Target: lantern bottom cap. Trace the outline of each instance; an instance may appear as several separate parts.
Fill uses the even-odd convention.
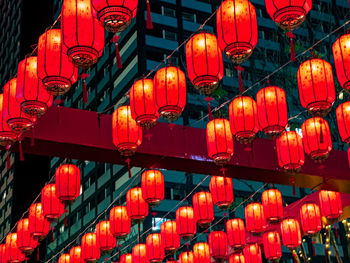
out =
[[[220,80],[217,76],[203,75],[204,76],[199,76],[194,79],[193,80],[192,82],[196,89],[198,89],[200,93],[207,95],[208,95],[211,93],[218,87]]]
[[[161,199],[145,199],[145,200],[151,208],[155,208],[158,207],[163,199],[159,200]]]
[[[100,247],[101,254],[103,255],[107,255],[112,253],[114,249],[114,248],[116,245],[115,246],[111,247],[113,246]]]
[[[228,209],[232,203],[233,201],[229,202],[219,202],[215,204],[221,211],[229,210]]]
[[[254,139],[256,134],[254,132],[250,131],[239,131],[241,132],[237,132],[235,135],[236,138],[240,143],[245,144],[251,143]]]
[[[45,218],[50,222],[54,222],[52,223],[57,222],[58,222],[60,217],[62,216],[60,215],[45,215]]]
[[[303,164],[304,163],[289,163],[291,164],[287,164],[283,165],[283,169],[284,169],[291,172],[298,172],[301,168]]]
[[[1,131],[0,134],[0,145],[3,146],[12,145],[17,139],[17,134],[12,131]]]
[[[173,121],[177,120],[180,116],[183,110],[184,109],[180,107],[175,105],[169,105],[161,107],[160,107],[158,111],[162,118],[169,121]]]
[[[216,165],[221,166],[226,164],[231,160],[232,154],[228,153],[218,153],[216,154],[211,157],[214,161]]]
[[[253,53],[254,45],[253,47],[250,43],[244,42],[235,42],[230,44],[225,47],[224,52],[227,56],[233,63],[240,64],[247,60],[252,54]]]
[[[290,25],[291,29],[297,29],[305,20],[306,18],[306,12],[304,8],[296,6],[288,6],[283,8],[282,8],[273,14],[273,19],[278,25],[280,27],[285,30],[288,30]]]
[[[178,249],[178,248],[171,247],[171,249],[169,246],[168,248],[164,248],[165,250],[166,255],[172,255],[176,253]]]
[[[132,221],[136,223],[140,223],[144,222],[144,221],[146,217],[147,216],[133,216],[135,217],[130,217]]]
[[[45,239],[45,238],[48,233],[41,233],[35,232],[37,233],[31,233],[32,236],[34,240],[41,241],[44,239]]]
[[[100,22],[108,32],[116,33],[125,30],[130,24],[133,17],[133,14],[131,10],[123,6],[107,6],[99,11],[97,14],[97,17]]]
[[[279,223],[282,219],[282,217],[277,216],[273,217],[267,218],[268,222],[272,224],[275,224]]]
[[[22,250],[20,251],[26,255],[30,255],[34,250],[36,248],[30,247],[22,247],[18,249]]]
[[[21,109],[25,114],[26,115],[30,117],[34,117],[38,118],[40,117],[46,112],[47,108],[47,104],[43,102],[33,100],[29,100],[21,103]]]
[[[312,116],[321,116],[321,117],[326,115],[330,112],[332,107],[332,103],[331,103],[327,101],[322,101],[324,102],[317,102],[311,103],[307,105],[307,108],[309,112]]]
[[[72,82],[68,79],[64,77],[60,76],[46,76],[42,81],[44,85],[45,88],[50,95],[57,96],[65,94],[70,88],[72,84]]]
[[[185,235],[180,235],[180,237],[185,241],[189,241],[193,239],[191,238],[193,238],[195,234],[187,234]]]
[[[118,240],[124,240],[128,235],[128,233],[116,233],[118,234],[113,234],[114,237]]]
[[[241,245],[233,244],[235,245],[230,245],[231,248],[236,252],[240,252],[245,246],[245,244],[239,244]]]
[[[121,143],[117,145],[117,148],[121,155],[126,156],[130,156],[134,155],[138,146],[136,143],[133,143],[129,142],[127,143]]]
[[[263,128],[262,127],[262,131],[266,134],[272,136],[276,136],[283,132],[285,130],[285,126],[277,125],[272,125],[274,126],[270,126]]]
[[[326,150],[321,149],[317,150],[310,152],[310,156],[313,160],[317,162],[321,162],[327,159],[329,155],[329,153],[328,149]]]
[[[150,114],[149,114],[142,115],[136,118],[135,117],[135,121],[139,124],[138,125],[142,127],[142,128],[149,129],[155,126],[156,122],[157,122],[158,118],[154,113],[154,115]]]
[[[7,121],[8,124],[12,131],[16,133],[20,133],[24,132],[28,130],[32,127],[33,123],[30,119],[24,117],[20,117],[18,118],[12,118]]]
[[[200,227],[204,229],[204,228],[208,228],[211,224],[212,220],[211,221],[207,220],[200,220],[197,222]]]
[[[67,53],[70,59],[74,65],[80,68],[85,69],[90,67],[96,63],[99,56],[99,52],[93,48],[84,46],[77,46],[70,48],[67,52]]]

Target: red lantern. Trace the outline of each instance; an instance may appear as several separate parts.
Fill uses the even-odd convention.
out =
[[[236,138],[236,139],[242,143],[249,143],[254,139],[255,135],[259,130],[258,120],[257,113],[257,106],[255,101],[251,97],[245,96],[239,96],[232,101],[229,106],[229,115],[230,125],[232,133]]]
[[[338,126],[339,132],[342,140],[346,143],[350,143],[350,102],[344,102],[337,107],[336,111],[336,115]]]
[[[101,256],[99,247],[97,243],[97,237],[95,233],[87,233],[83,235],[81,241],[81,258],[86,262],[97,262],[100,257]]]
[[[270,231],[263,234],[263,244],[265,257],[270,261],[275,261],[281,258],[282,254],[281,241],[278,232],[274,231]]]
[[[179,263],[194,263],[194,259],[193,252],[191,251],[186,251],[182,253],[179,256]]]
[[[214,219],[214,213],[213,202],[212,198],[211,193],[202,191],[197,193],[193,195],[193,208],[195,217],[199,225],[203,227],[210,225],[210,224]]]
[[[202,32],[195,35],[187,42],[186,47],[186,56],[187,68],[188,76],[194,86],[202,93],[206,94],[210,94],[218,85],[220,81],[224,76],[224,72],[222,54],[220,49],[218,45],[217,39],[215,35],[208,33]]]
[[[162,247],[161,240],[161,234],[157,233],[153,233],[155,234],[150,234],[147,236],[146,243],[146,256],[148,261],[150,262],[157,263],[162,262],[165,256],[164,248]]]
[[[244,252],[245,263],[262,263],[262,258],[261,249],[259,245],[257,244],[250,244],[245,247],[243,252]]]
[[[211,179],[209,186],[213,201],[213,203],[221,209],[227,209],[232,203],[234,199],[233,192],[233,188],[232,179],[228,177],[220,176],[212,176]]]
[[[104,47],[104,31],[97,19],[93,16],[91,2],[90,0],[64,0],[62,5],[61,18],[62,39],[63,45],[63,51],[66,52],[73,64],[84,69],[90,67],[97,62],[97,60],[102,54]]]
[[[339,192],[325,190],[321,190],[319,193],[319,199],[322,216],[324,216],[328,219],[335,219],[341,216],[343,212],[343,208],[341,198],[341,196]]]
[[[71,248],[69,253],[70,257],[70,263],[80,263],[84,262],[82,258],[81,252],[81,248],[80,246],[76,246]]]
[[[6,121],[4,118],[3,96],[3,94],[0,94],[0,145],[3,146],[11,145],[15,142],[17,138],[17,134],[11,130]]]
[[[282,195],[280,191],[276,189],[268,189],[270,190],[265,190],[262,194],[262,202],[264,213],[265,218],[269,221],[272,222],[279,222],[283,217],[283,204]]]
[[[148,263],[146,255],[146,245],[144,244],[138,244],[134,246],[132,250],[132,263]]]
[[[263,232],[266,228],[266,219],[264,215],[263,205],[259,203],[249,203],[245,208],[245,218],[246,226],[247,230],[253,234],[259,234]]]
[[[57,197],[55,184],[48,184],[42,189],[41,194],[41,199],[43,212],[46,218],[51,222],[54,221],[52,222],[58,221],[60,217],[61,217],[65,210],[65,206],[61,203]]]
[[[332,142],[331,138],[330,129],[327,121],[319,117],[315,117],[306,120],[302,125],[303,143],[306,153],[309,154],[312,159],[317,160],[323,160],[328,158],[329,153],[332,149]]]
[[[294,131],[285,131],[277,138],[276,143],[277,152],[278,158],[278,165],[286,170],[292,171],[296,171],[300,169],[304,163],[304,151],[302,139],[300,135]]]
[[[17,228],[17,245],[20,250],[25,254],[31,254],[34,250],[38,244],[37,245],[37,241],[35,241],[31,235],[30,231],[29,222],[29,218],[25,218],[18,221]]]
[[[216,14],[217,28],[218,42],[220,47],[229,58],[235,63],[239,64],[247,60],[251,55],[258,41],[258,34],[256,12],[254,6],[247,0],[225,0],[220,6]]]
[[[67,92],[70,88],[77,80],[78,74],[78,70],[74,66],[69,60],[67,55],[62,52],[62,44],[61,29],[50,29],[43,34],[39,37],[38,46],[38,76],[42,81],[48,93],[54,96],[62,95]]]
[[[209,236],[208,241],[210,250],[210,254],[215,260],[220,261],[224,261],[226,257],[228,250],[227,236],[225,232],[223,231],[214,231],[209,234]]]
[[[189,240],[195,235],[197,230],[196,227],[196,219],[194,215],[194,210],[192,207],[188,206],[184,206],[177,209],[176,214],[176,229],[179,236],[185,240]]]
[[[121,239],[125,238],[130,232],[131,228],[131,220],[127,213],[127,208],[124,206],[116,206],[110,210],[110,214],[109,218],[110,222],[110,230],[111,232],[116,238]]]
[[[39,79],[37,69],[37,56],[32,56],[24,59],[18,64],[17,79],[16,99],[21,103],[21,108],[27,116],[32,117],[40,117],[46,112],[47,108],[51,106],[53,98],[44,88],[41,80]]]
[[[177,232],[177,226],[176,221],[166,221],[161,224],[161,239],[162,245],[165,250],[167,254],[175,253],[176,251],[180,246],[180,237]]]
[[[42,205],[41,203],[35,203],[30,206],[29,211],[29,218],[28,216],[29,222],[29,228],[30,232],[34,239],[36,239],[40,241],[43,240],[50,230],[50,224],[45,217],[43,212]]]
[[[206,243],[200,242],[202,243],[196,243],[193,247],[193,255],[194,263],[209,263],[211,262],[210,257],[210,252],[209,245]]]
[[[56,169],[55,176],[56,195],[62,203],[72,203],[80,194],[80,190],[81,184],[80,182],[81,178],[80,173],[80,169],[76,166],[72,164],[64,164]]]
[[[117,243],[115,238],[112,234],[110,230],[110,221],[107,220],[99,222],[96,226],[96,231],[97,245],[100,249],[102,253],[111,253],[115,246],[116,248]]]
[[[216,119],[210,121],[207,125],[206,134],[207,145],[208,155],[218,165],[223,165],[229,162],[232,156],[234,151],[233,144],[233,139],[232,134],[230,129],[230,125],[229,121],[225,119],[220,118]]]
[[[322,227],[321,220],[321,216],[320,209],[318,205],[314,203],[305,203],[300,209],[300,216],[301,224],[303,231],[307,234],[311,235],[316,233],[320,231]]]
[[[337,39],[333,45],[333,55],[337,74],[338,80],[343,88],[346,89],[350,89],[350,37],[350,33],[343,35]]]
[[[158,170],[148,170],[144,172],[143,171],[141,178],[142,197],[150,206],[155,207],[153,206],[158,206],[160,202],[164,199],[164,177],[162,173]]]
[[[120,263],[130,263],[134,262],[132,260],[132,254],[123,254],[120,258]]]
[[[70,255],[68,254],[63,254],[59,257],[58,262],[59,263],[70,263]]]
[[[132,118],[136,120],[139,125],[144,128],[150,128],[154,126],[159,117],[159,115],[155,104],[155,100],[154,83],[152,79],[140,79],[135,82],[131,88],[129,93],[130,95],[130,105]]]
[[[167,260],[166,263],[180,263],[178,261],[174,260]]]
[[[147,216],[149,212],[149,208],[148,203],[146,203],[142,196],[142,189],[138,187],[130,189],[127,193],[126,198],[126,204],[128,216],[132,219],[130,220],[139,221],[143,221]]]
[[[246,243],[246,236],[244,222],[242,219],[238,218],[233,218],[235,219],[231,219],[226,222],[226,229],[228,240],[228,244],[234,249],[238,250],[243,248]]]
[[[284,246],[285,246],[290,249],[294,249],[298,247],[301,243],[302,242],[301,237],[301,233],[299,223],[296,219],[290,218],[288,219],[284,219],[281,223],[281,231],[282,239]]]
[[[6,237],[5,247],[5,251],[6,257],[8,263],[18,263],[25,260],[26,256],[20,251],[17,245],[17,233],[9,233]]]
[[[140,146],[142,142],[142,128],[139,127],[136,122],[131,115],[130,106],[122,106],[114,111],[112,120],[113,134],[113,142],[116,147],[121,154],[125,156],[130,156],[134,154],[138,146]]]
[[[7,263],[6,254],[6,245],[4,244],[0,244],[0,262],[3,263]]]
[[[168,66],[158,70],[154,77],[154,86],[155,94],[156,106],[160,115],[165,119],[172,121],[178,119],[182,112],[186,104],[186,78],[185,73],[178,68],[174,66]]]
[[[263,88],[259,91],[256,96],[258,115],[259,126],[263,132],[272,135],[276,135],[281,133],[285,128],[288,123],[287,104],[286,99],[286,95],[283,89],[275,86],[271,86]]]
[[[229,258],[229,263],[245,263],[245,259],[243,254],[241,253],[233,253],[235,254],[231,254]]]
[[[297,74],[299,93],[301,104],[305,108],[307,108],[310,113],[314,115],[321,116],[327,114],[331,109],[336,97],[333,77],[332,68],[330,64],[324,60],[316,58],[313,58],[302,63],[299,68]]]

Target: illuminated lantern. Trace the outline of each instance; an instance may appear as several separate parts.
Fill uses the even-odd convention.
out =
[[[194,86],[202,93],[206,94],[210,94],[218,85],[224,74],[223,62],[222,53],[218,45],[217,39],[215,35],[209,33],[201,32],[193,36],[186,44],[186,54],[187,70],[188,76]]]
[[[320,209],[318,205],[314,203],[305,203],[300,209],[300,217],[302,229],[304,233],[311,235],[316,233],[320,231],[322,227],[321,220],[321,216]]]
[[[142,142],[142,128],[138,126],[136,122],[131,115],[130,106],[122,106],[114,111],[112,119],[113,138],[113,142],[116,147],[121,154],[125,156],[130,156],[134,154],[138,146],[140,146]]]
[[[7,261],[7,263],[18,263],[25,260],[26,256],[19,249],[17,245],[17,233],[10,233],[6,236],[5,247],[5,253]]]
[[[48,184],[42,189],[41,194],[41,201],[42,205],[43,213],[47,219],[51,222],[53,221],[54,222],[58,221],[60,217],[61,217],[65,210],[65,207],[56,196],[56,188],[55,184]]]
[[[81,246],[74,246],[76,247],[72,247],[69,252],[70,258],[70,263],[82,263],[83,261],[81,253]]]
[[[178,261],[174,260],[167,260],[166,263],[180,263]]]
[[[228,239],[228,243],[230,247],[237,250],[241,249],[245,246],[246,242],[246,236],[244,222],[242,219],[238,218],[233,218],[235,219],[231,219],[226,222],[226,230]]]
[[[249,203],[245,208],[245,218],[246,226],[247,230],[253,234],[259,234],[263,232],[266,228],[266,221],[264,213],[263,205],[259,203]]]
[[[250,244],[246,246],[245,247],[243,251],[245,260],[245,263],[262,263],[262,258],[261,249],[259,245],[257,244]]]
[[[130,263],[134,262],[132,260],[132,254],[123,254],[120,258],[120,263]]]
[[[337,107],[336,111],[336,115],[338,126],[339,131],[342,141],[344,141],[346,143],[350,143],[350,102],[344,102]]]
[[[251,55],[258,41],[258,34],[256,12],[254,6],[247,0],[225,0],[220,6],[216,13],[217,29],[218,42],[220,47],[229,58],[235,63],[239,64],[247,60]]]
[[[231,254],[229,258],[229,263],[245,263],[245,259],[243,254],[241,253],[233,253],[235,254]]]
[[[193,255],[194,263],[209,263],[211,262],[210,257],[210,252],[209,245],[206,243],[200,242],[202,243],[198,243],[194,244],[193,249]]]
[[[4,116],[3,107],[3,94],[0,94],[0,145],[3,146],[9,145],[13,144],[16,140],[17,138],[17,134],[11,130],[7,123],[4,119],[3,116]]]
[[[305,161],[303,143],[301,136],[297,132],[293,131],[284,131],[276,140],[276,146],[277,150],[278,162],[279,166],[286,170],[292,171],[296,171],[301,168]]]
[[[242,143],[249,143],[254,139],[255,135],[259,130],[257,110],[257,106],[255,101],[251,97],[245,96],[239,96],[232,101],[229,106],[229,114],[230,126],[232,133],[236,138],[236,139]]]
[[[55,176],[56,195],[62,203],[72,203],[80,194],[81,181],[80,170],[76,165],[72,164],[64,164],[56,169]]]
[[[173,66],[168,66],[158,70],[154,77],[154,85],[156,105],[159,113],[164,119],[172,121],[178,119],[182,112],[186,104],[186,77],[184,72],[177,67]]]
[[[234,198],[233,193],[233,189],[232,178],[221,176],[212,176],[211,179],[209,186],[213,201],[213,203],[221,209],[227,209],[232,203]]]
[[[0,244],[0,262],[3,263],[7,263],[6,254],[6,245],[4,244]]]
[[[315,117],[306,120],[301,126],[303,137],[303,142],[304,148],[306,153],[309,154],[312,159],[317,160],[323,160],[328,158],[329,153],[332,149],[332,142],[331,138],[330,129],[327,121],[319,117]]]
[[[143,221],[147,216],[149,212],[149,207],[147,202],[143,199],[142,195],[142,189],[138,187],[130,189],[127,193],[126,198],[126,204],[128,216],[132,219],[130,220],[139,221]]]
[[[262,202],[264,213],[265,218],[269,221],[272,222],[279,222],[283,217],[283,204],[282,195],[280,191],[276,189],[268,189],[270,190],[265,190],[262,194]]]
[[[29,218],[25,218],[18,221],[17,228],[17,245],[20,250],[25,254],[30,254],[33,252],[37,245],[37,241],[35,241],[31,235],[29,225]]]
[[[67,55],[62,52],[62,48],[61,29],[50,29],[43,34],[39,37],[38,46],[38,75],[45,87],[48,93],[56,96],[61,95],[67,92],[73,84],[77,81],[78,75],[78,70],[74,66],[69,60]]]
[[[223,165],[229,162],[233,154],[233,139],[232,134],[230,129],[230,125],[229,121],[225,119],[220,118],[216,119],[210,121],[207,125],[206,134],[207,147],[208,155],[218,165]]]
[[[297,74],[299,93],[301,104],[304,108],[307,108],[310,114],[318,116],[326,115],[331,109],[336,97],[335,90],[332,68],[330,64],[324,60],[317,58],[313,58],[302,63],[299,68]]]
[[[144,244],[137,244],[133,247],[132,252],[132,263],[148,263],[146,253],[146,245]]]
[[[280,259],[282,255],[281,241],[278,232],[274,231],[270,231],[263,234],[263,245],[265,257],[270,261],[274,261]]]
[[[40,241],[43,240],[50,230],[50,225],[49,221],[45,218],[42,207],[42,203],[35,203],[30,206],[29,211],[29,218],[28,216],[29,222],[29,228],[30,232],[34,239],[36,239]]]
[[[194,214],[195,218],[200,226],[204,227],[210,225],[210,224],[214,219],[214,210],[212,197],[210,192],[206,192],[202,191],[197,193],[193,195],[193,206]]]
[[[161,235],[161,239],[162,245],[165,250],[167,254],[175,253],[176,251],[180,246],[180,237],[178,233],[177,232],[177,226],[176,221],[166,221],[161,224],[161,229],[160,231]]]
[[[11,129],[12,130],[17,133],[21,133],[30,129],[33,124],[32,120],[26,116],[22,110],[21,111],[21,106],[20,102],[16,99],[17,83],[17,79],[13,78],[5,84],[3,92],[3,118]]]
[[[130,232],[131,228],[131,220],[129,216],[128,217],[127,208],[124,206],[116,206],[111,209],[109,218],[110,222],[110,230],[111,232],[116,238],[121,239],[125,238]]]
[[[158,206],[160,202],[164,199],[164,177],[162,173],[158,170],[148,170],[144,172],[143,171],[141,178],[141,182],[142,194],[143,198],[150,206],[155,207],[153,206]]]
[[[101,256],[99,247],[97,241],[97,235],[94,233],[87,233],[83,235],[81,241],[81,258],[86,262],[97,262],[100,257]]]
[[[110,230],[110,222],[107,220],[99,222],[96,226],[96,231],[97,245],[100,249],[102,253],[111,253],[115,246],[116,248],[117,243],[115,238],[112,234]]]
[[[223,261],[226,258],[227,250],[228,252],[227,236],[225,232],[223,231],[214,231],[209,234],[209,236],[208,241],[210,250],[210,254],[215,260],[219,261]]]
[[[339,192],[325,190],[321,190],[319,193],[319,199],[321,211],[322,216],[324,216],[328,219],[335,219],[341,216],[343,212],[343,208],[342,203],[341,196]]]
[[[68,254],[63,254],[59,257],[58,262],[59,263],[70,263],[70,255]]]
[[[61,14],[61,25],[62,33],[63,51],[67,54],[74,65],[83,69],[90,67],[97,62],[97,60],[102,54],[104,47],[104,31],[97,19],[93,16],[91,2],[90,0],[64,0],[63,2]]]
[[[162,262],[165,256],[164,248],[162,247],[161,238],[161,234],[158,233],[148,234],[146,241],[146,256],[148,261],[150,262],[157,263]]]
[[[91,0],[92,6],[97,13],[96,15],[98,19],[107,31],[114,33],[122,31],[130,25],[132,19],[136,16],[137,10],[138,0],[130,0],[126,1],[118,0]]]
[[[281,223],[281,234],[284,247],[285,246],[290,249],[294,249],[298,247],[301,243],[302,242],[301,238],[301,234],[299,222],[295,219],[291,218],[287,218],[289,219],[284,219]]]
[[[262,89],[257,92],[256,98],[258,114],[258,118],[260,129],[265,133],[272,135],[276,135],[281,133],[285,128],[288,123],[287,104],[286,99],[286,95],[284,90],[278,87],[274,86],[270,86]]]
[[[21,109],[27,116],[32,117],[40,117],[46,112],[47,108],[51,106],[53,99],[52,95],[48,94],[38,76],[37,67],[37,56],[30,56],[21,61],[18,65],[17,78],[17,83],[16,96],[17,100],[21,103]]]
[[[179,256],[179,263],[194,263],[194,259],[193,252],[191,251],[186,251],[182,253]]]
[[[176,229],[179,236],[185,240],[189,240],[195,235],[197,230],[196,225],[196,219],[194,214],[194,210],[192,207],[188,206],[184,206],[177,209],[176,214]]]
[[[343,88],[346,89],[350,89],[350,33],[343,35],[337,39],[333,45],[333,54],[338,80]]]

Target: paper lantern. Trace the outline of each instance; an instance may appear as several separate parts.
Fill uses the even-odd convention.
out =
[[[110,230],[110,221],[106,220],[99,222],[96,226],[96,242],[102,253],[111,253],[116,246],[117,244],[115,237],[112,234]]]
[[[272,222],[279,222],[283,217],[283,204],[282,195],[280,191],[276,189],[268,189],[270,190],[265,190],[262,194],[262,202],[264,213],[265,218],[269,221]]]
[[[34,239],[36,239],[40,241],[44,239],[49,232],[50,230],[50,223],[45,217],[43,212],[42,205],[41,203],[35,203],[30,206],[29,211],[29,218],[28,216],[29,222],[29,230]]]
[[[59,263],[70,263],[70,255],[68,254],[63,254],[59,257],[58,262]]]
[[[214,219],[214,213],[213,202],[212,197],[210,192],[206,192],[202,191],[197,193],[193,195],[192,202],[193,200],[193,205],[194,215],[196,219],[198,224],[202,227],[205,227],[209,225]]]
[[[123,254],[120,258],[120,263],[130,263],[134,262],[132,260],[132,254],[128,253],[130,254]]]
[[[263,234],[263,245],[265,257],[270,261],[273,261],[278,260],[281,258],[282,254],[281,241],[278,232],[274,231],[270,231]]]
[[[158,170],[148,170],[144,172],[143,171],[141,178],[141,182],[142,194],[143,198],[151,207],[158,206],[160,203],[164,198],[164,190],[165,192],[164,183],[164,177],[162,173]]]
[[[26,256],[19,249],[17,245],[17,233],[9,233],[8,235],[7,233],[5,244],[5,253],[7,261],[7,263],[18,263],[25,260]]]
[[[162,245],[165,250],[167,254],[171,254],[176,252],[176,251],[180,246],[180,237],[178,233],[177,232],[177,226],[176,221],[166,221],[161,224],[161,229],[160,231],[161,235],[161,239]]]
[[[226,229],[228,240],[228,245],[234,249],[239,250],[243,248],[245,246],[246,242],[246,233],[245,229],[244,222],[242,219],[238,218],[233,218],[235,219],[231,219],[226,222]]]
[[[243,254],[241,253],[233,253],[235,254],[231,254],[229,258],[229,263],[245,263],[245,259]]]
[[[81,179],[80,169],[76,165],[72,164],[63,164],[56,169],[55,176],[56,195],[60,201],[67,204],[72,203],[80,195]]]
[[[234,199],[233,192],[233,187],[232,178],[228,177],[220,176],[212,176],[210,181],[209,188],[212,196],[213,202],[213,203],[221,209],[226,209],[232,204]]]
[[[214,231],[209,234],[209,236],[208,240],[210,251],[210,253],[211,257],[220,262],[225,260],[228,250],[227,234],[223,231]]]
[[[300,217],[302,229],[304,233],[311,235],[316,233],[320,231],[322,227],[321,220],[321,216],[320,209],[318,205],[314,203],[307,203],[303,205],[302,205],[300,209]]]
[[[297,132],[293,131],[284,131],[276,140],[276,144],[278,160],[278,163],[280,167],[286,170],[293,171],[297,171],[301,168],[305,161],[303,143],[301,136]]]
[[[129,216],[128,217],[127,208],[124,206],[116,206],[111,209],[109,218],[110,222],[110,230],[111,232],[116,238],[121,239],[125,238],[130,232],[131,228],[131,220]]]
[[[0,262],[3,263],[7,263],[6,252],[6,244],[0,244]]]
[[[343,35],[337,39],[333,45],[333,54],[338,80],[343,88],[346,89],[350,89],[350,33]]]
[[[17,138],[17,134],[11,130],[6,121],[3,117],[4,117],[4,114],[3,109],[4,111],[3,102],[3,94],[0,94],[0,145],[3,146],[11,145],[15,142]]]
[[[321,190],[319,193],[319,199],[321,211],[322,216],[324,216],[328,219],[335,219],[341,216],[343,212],[343,208],[342,203],[341,196],[339,192],[325,190]]]
[[[350,102],[344,102],[337,107],[336,111],[336,115],[338,126],[339,131],[341,139],[346,143],[350,143]]]
[[[179,256],[179,263],[194,263],[194,259],[193,252],[191,251],[184,251],[186,252],[182,252]]]
[[[296,219],[290,218],[286,219],[284,219],[281,223],[281,234],[284,247],[285,246],[290,249],[295,249],[300,245],[302,241],[301,238],[301,234],[299,222]]]
[[[36,240],[34,240],[30,232],[29,221],[28,217],[23,219],[19,220],[17,224],[17,245],[20,250],[25,254],[28,255],[32,253],[37,246],[38,244]]]
[[[161,234],[157,233],[152,233],[154,234],[149,234],[146,239],[146,256],[148,261],[150,262],[157,263],[162,262],[165,256],[164,248],[162,247],[161,238]]]
[[[209,246],[207,243],[201,242],[202,243],[198,243],[194,244],[193,249],[193,255],[194,263],[209,263],[211,262],[210,257],[210,251]]]
[[[94,233],[87,233],[82,236],[81,243],[81,257],[86,263],[91,262],[89,263],[97,262],[100,257],[101,256],[99,247],[97,241],[97,235]]]
[[[139,187],[138,187],[130,189],[127,193],[126,198],[126,204],[128,216],[132,219],[130,220],[139,221],[143,221],[147,216],[149,212],[149,207],[147,202],[143,199],[142,194],[142,189]]]
[[[261,249],[259,245],[255,243],[256,244],[250,244],[246,246],[245,247],[243,251],[245,260],[245,263],[262,263],[262,256]]]
[[[144,244],[137,244],[133,247],[132,252],[132,263],[148,263],[146,255],[146,245]]]
[[[41,194],[41,200],[43,212],[45,216],[50,222],[54,222],[58,221],[60,217],[61,217],[65,210],[65,206],[61,203],[56,194],[56,188],[55,184],[48,184],[42,189]]]
[[[71,248],[69,252],[70,258],[70,263],[82,263],[83,261],[81,253],[81,246],[75,246]]]
[[[249,203],[245,208],[245,218],[246,226],[247,230],[253,234],[260,234],[265,231],[266,227],[266,221],[264,213],[263,205],[259,203]]]
[[[185,206],[177,209],[176,214],[176,229],[179,236],[185,240],[189,240],[195,235],[197,230],[196,225],[196,220],[193,208],[189,206]]]

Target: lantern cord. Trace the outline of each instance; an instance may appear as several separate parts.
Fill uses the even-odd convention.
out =
[[[210,103],[213,99],[210,97],[208,96],[203,100],[207,101],[208,105],[208,111],[209,121],[213,120],[213,117]]]
[[[140,226],[140,222],[138,222],[138,242],[140,245],[141,241],[141,233]]]
[[[147,16],[146,25],[146,29],[151,30],[153,29],[153,25],[152,21],[151,12],[149,0],[146,0],[147,10]]]
[[[294,38],[296,37],[292,32],[291,25],[291,21],[289,21],[289,30],[290,31],[286,32],[286,36],[288,36],[290,40],[290,50],[291,58],[291,62],[295,62],[296,60],[295,51],[294,42]]]
[[[239,90],[240,94],[243,94],[244,90],[243,82],[242,77],[242,71],[244,71],[244,68],[242,66],[238,65],[239,66],[235,66],[235,68],[238,72],[239,86]]]
[[[11,145],[7,145],[6,147],[7,153],[7,158],[6,156],[7,164],[7,168],[8,170],[11,169],[11,161],[10,156],[11,158],[11,153],[10,151]]]
[[[112,43],[115,43],[116,57],[116,61],[117,67],[118,69],[122,69],[123,68],[122,63],[121,57],[120,54],[118,42],[120,38],[120,36],[116,35],[115,34],[111,40]]]
[[[86,80],[90,75],[85,72],[85,69],[83,69],[83,71],[80,75],[81,80],[82,78],[83,86],[83,103],[86,104],[88,103],[88,94],[86,84]]]
[[[31,141],[30,146],[33,147],[35,146],[35,139],[34,126],[33,126],[31,130]]]
[[[20,161],[24,161],[23,149],[22,144],[22,138],[20,138],[19,141],[19,157]]]
[[[131,159],[129,158],[127,158],[126,161],[128,169],[128,175],[130,179],[132,177],[131,168]]]
[[[36,260],[39,261],[40,261],[40,257],[39,244],[37,248]]]

